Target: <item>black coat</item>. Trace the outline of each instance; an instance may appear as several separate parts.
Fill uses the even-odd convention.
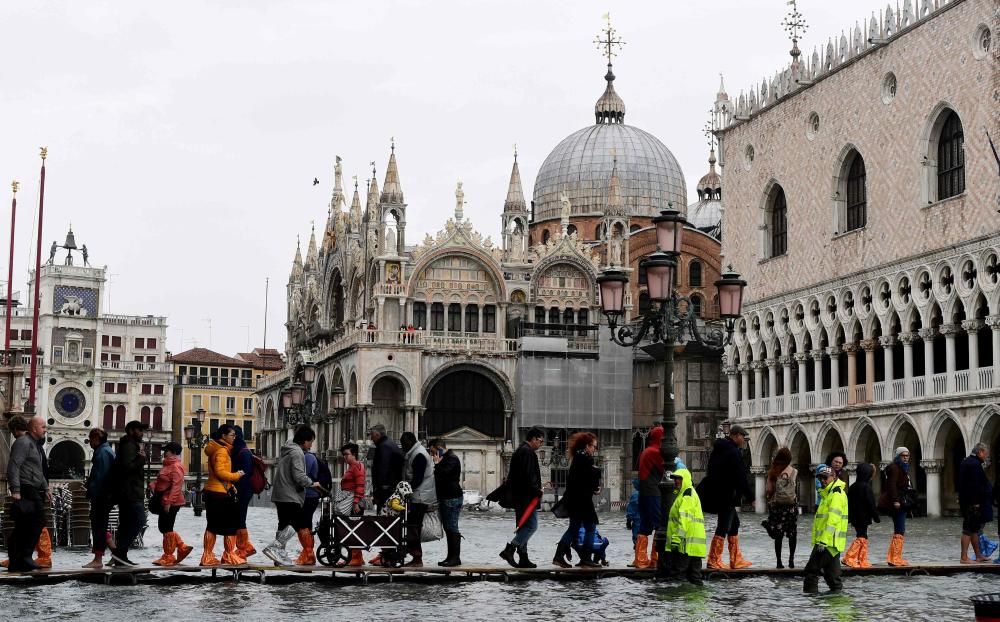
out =
[[[746,465],[744,464],[740,448],[728,438],[715,440],[706,471],[706,475],[696,488],[705,511],[716,513],[723,509],[741,505],[744,499],[754,499],[754,494],[750,487]]]
[[[117,494],[117,499],[124,503],[142,503],[145,498],[144,472],[145,458],[139,453],[143,450],[140,444],[127,435],[120,438],[116,453],[116,461],[113,468],[113,487]]]
[[[877,504],[879,512],[880,511],[891,515],[899,510],[894,508],[894,503],[900,503],[902,510],[904,491],[911,488],[908,472],[903,469],[900,464],[895,461],[885,469],[885,482]]]
[[[578,451],[572,459],[567,476],[567,486],[561,501],[571,519],[575,519],[588,523],[597,523],[598,519],[593,499],[600,486],[601,472],[595,465],[593,457],[583,451]]]
[[[434,471],[435,489],[438,500],[461,498],[463,497],[463,490],[460,484],[461,476],[461,464],[459,459],[452,450],[448,450],[442,457],[440,461],[435,465]]]
[[[849,521],[852,526],[859,527],[866,527],[874,522],[880,522],[879,516],[871,483],[871,479],[874,471],[872,465],[865,463],[858,464],[856,481],[850,485],[847,493],[849,510]]]
[[[975,455],[969,455],[961,464],[959,468],[959,503],[963,512],[967,511],[970,507],[978,505],[981,511],[991,510],[992,487],[985,473],[982,461]]]
[[[512,456],[507,478],[505,482],[507,498],[514,508],[523,508],[530,502],[542,495],[542,485],[537,454],[528,443],[524,441]]]
[[[404,459],[402,451],[394,441],[387,437],[382,437],[375,446],[371,473],[373,488],[373,496],[377,503],[382,503],[392,495],[397,485],[402,479]]]

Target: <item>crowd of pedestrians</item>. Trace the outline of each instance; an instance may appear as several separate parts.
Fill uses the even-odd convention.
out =
[[[406,490],[406,533],[404,567],[422,568],[425,519],[437,518],[448,549],[440,567],[461,566],[462,536],[459,525],[463,500],[461,461],[442,438],[422,444],[413,432],[402,432],[397,445],[381,424],[369,429],[371,472],[367,472],[357,444],[348,443],[339,450],[346,470],[335,486],[328,468],[311,450],[317,434],[304,424],[281,449],[271,483],[271,501],[277,509],[277,533],[262,553],[279,566],[316,564],[313,518],[322,496],[329,494],[336,513],[346,516],[398,511],[399,490]],[[638,473],[626,511],[634,552],[631,567],[656,568],[659,574],[701,584],[703,559],[708,569],[742,569],[752,565],[740,552],[740,508],[753,497],[742,451],[748,435],[735,424],[713,446],[703,480],[695,487],[690,471],[679,458],[666,465],[660,449],[664,429],[654,426],[638,461]],[[158,516],[157,526],[162,538],[162,555],[152,563],[162,566],[177,565],[194,551],[174,528],[178,513],[187,503],[181,445],[165,443],[161,470],[147,489],[143,482],[148,462],[142,438],[148,426],[132,420],[113,450],[105,431],[97,427],[88,434],[93,453],[85,490],[90,503],[93,559],[83,568],[102,568],[106,551],[111,553],[108,565],[135,566],[129,550],[146,525],[146,508]],[[885,560],[892,567],[909,564],[903,557],[907,518],[918,501],[910,477],[910,451],[898,446],[891,464],[878,474],[875,465],[861,463],[849,471],[846,454],[834,452],[812,470],[817,507],[812,522],[809,557],[804,570],[804,591],[816,592],[821,575],[831,590],[842,590],[841,567],[869,568],[869,526],[887,515],[894,527]],[[247,528],[247,510],[261,483],[255,480],[258,459],[249,450],[240,427],[224,424],[213,431],[205,449],[209,475],[202,494],[207,517],[200,561],[201,566],[240,565],[256,553]],[[8,570],[22,572],[51,566],[51,539],[45,526],[45,507],[52,502],[45,451],[46,419],[14,417],[7,424],[13,440],[7,473],[14,530],[8,545]],[[565,490],[552,509],[556,517],[568,519],[567,528],[556,544],[552,565],[569,568],[575,552],[580,568],[607,566],[609,539],[601,534],[594,498],[601,493],[601,469],[597,466],[598,438],[591,432],[575,432],[567,442],[568,469]],[[544,431],[533,427],[513,454],[503,484],[486,498],[514,511],[515,534],[498,556],[515,568],[534,568],[527,545],[536,531],[544,487],[537,453],[544,441]],[[960,561],[964,564],[986,563],[997,546],[982,533],[998,500],[986,472],[990,449],[980,442],[958,468],[957,489],[962,522]],[[761,525],[773,540],[777,568],[784,568],[783,543],[788,543],[787,567],[794,568],[802,481],[786,446],[777,449],[766,473],[764,492],[767,517]],[[356,567],[366,565],[359,548],[336,565]],[[716,514],[716,528],[709,542],[703,513]],[[296,559],[288,552],[288,544],[297,536],[301,551]],[[118,528],[112,536],[109,515],[118,507]],[[383,556],[399,552],[383,550],[367,563],[381,565]],[[221,559],[214,555],[219,536],[224,539]],[[879,475],[881,493],[876,497],[872,484]],[[847,547],[848,527],[854,528],[854,540]],[[728,565],[721,558],[728,546]],[[365,492],[370,484],[371,506]]]

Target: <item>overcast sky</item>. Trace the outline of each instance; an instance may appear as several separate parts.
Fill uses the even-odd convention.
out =
[[[67,2],[0,2],[0,55],[4,64],[0,100],[0,196],[9,198],[9,180],[22,181],[15,259],[15,288],[26,292],[27,271],[33,263],[32,210],[38,207],[38,145],[49,146],[43,248],[63,238],[71,221],[79,244],[87,243],[92,264],[109,266],[111,312],[169,316],[168,348],[176,353],[198,344],[211,348],[229,354],[262,344],[266,276],[271,282],[267,345],[284,348],[285,288],[298,233],[306,246],[311,220],[322,232],[332,187],[334,155],[342,156],[346,183],[356,174],[363,184],[375,159],[380,186],[393,135],[408,212],[407,244],[441,228],[453,211],[455,181],[464,181],[466,215],[483,234],[497,236],[515,142],[528,200],[537,168],[560,139],[593,122],[593,104],[604,89],[605,62],[593,44],[606,11],[627,43],[615,62],[616,88],[627,105],[626,122],[656,134],[681,162],[692,198],[697,179],[707,171],[707,148],[702,131],[723,72],[730,97],[788,63],[790,45],[779,23],[790,8],[781,0],[732,0],[712,2],[532,1],[290,2]],[[801,1],[798,6],[811,26],[801,45],[806,52],[884,6],[884,0]],[[0,211],[0,239],[7,240],[7,207]]]

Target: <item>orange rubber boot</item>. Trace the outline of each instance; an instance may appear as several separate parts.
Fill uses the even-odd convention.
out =
[[[172,566],[177,564],[177,561],[173,554],[175,543],[173,532],[169,532],[163,535],[163,553],[160,558],[151,562],[155,565],[162,566]]]
[[[708,569],[724,569],[725,567],[722,561],[722,555],[725,545],[725,539],[721,536],[714,536],[711,542],[706,564]]]
[[[649,559],[647,553],[649,537],[647,535],[639,534],[635,546],[635,558],[633,562],[634,567],[640,569],[649,568]]]
[[[37,558],[35,562],[40,568],[52,568],[52,543],[48,528],[43,528],[36,548]]]
[[[353,567],[363,566],[365,562],[362,556],[362,553],[360,549],[353,549],[351,555],[350,562],[346,565]]]
[[[174,542],[176,549],[175,553],[176,557],[176,561],[178,564],[182,561],[193,551],[193,547],[185,544],[182,539],[179,533],[175,532],[171,532],[173,536]]]
[[[853,568],[857,568],[860,567],[859,557],[862,549],[862,538],[856,538],[842,556],[841,561],[843,565]]]
[[[902,534],[894,534],[889,546],[889,551],[887,557],[888,564],[892,566],[905,566],[909,565],[907,561],[902,558],[902,552],[905,539]]]
[[[214,556],[214,547],[216,543],[216,536],[213,532],[205,531],[203,538],[203,545],[204,549],[200,564],[202,566],[216,566],[220,565],[220,560]]]
[[[234,535],[224,536],[224,552],[221,559],[223,565],[242,565],[246,564],[246,559],[241,556],[237,548],[237,537]]]
[[[314,537],[311,528],[303,528],[297,532],[302,549],[300,556],[296,559],[296,565],[307,566],[316,564],[314,545]]]
[[[236,535],[238,551],[243,558],[248,558],[257,553],[257,552],[249,538],[248,530],[244,528],[238,530]]]
[[[858,539],[861,543],[861,547],[858,556],[858,567],[863,568],[871,568],[871,564],[869,560],[869,544],[867,538],[860,538]]]
[[[752,563],[742,557],[739,544],[739,536],[728,536],[728,542],[730,558],[730,568],[734,569],[738,569],[750,567]]]

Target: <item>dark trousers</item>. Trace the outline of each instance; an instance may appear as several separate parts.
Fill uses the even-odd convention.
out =
[[[26,495],[22,489],[22,498],[11,502],[11,512],[14,523],[14,527],[8,547],[9,557],[9,571],[14,572],[31,570],[37,568],[32,561],[32,555],[38,543],[45,522],[44,505],[40,496],[35,493]]]
[[[814,593],[818,591],[818,582],[821,573],[831,591],[838,591],[842,589],[840,554],[833,556],[824,545],[815,545],[804,570],[804,592]]]
[[[415,503],[411,502],[408,506],[407,535],[407,547],[409,552],[414,558],[419,559],[422,557],[422,552],[421,537],[423,520],[428,508],[426,504]]]
[[[145,509],[142,502],[121,502],[119,506],[119,524],[116,537],[116,548],[114,552],[119,558],[126,558],[133,542],[145,525]]]
[[[92,538],[92,553],[97,554],[103,554],[107,547],[107,536],[109,515],[114,505],[106,501],[96,500],[92,500],[90,507],[90,515]]]
[[[639,534],[650,536],[655,531],[662,528],[663,524],[662,517],[662,502],[660,496],[640,496],[638,500],[640,519]]]
[[[297,530],[295,526],[299,521],[302,511],[302,507],[296,503],[288,502],[280,502],[275,504],[277,509],[278,521],[278,532],[282,531],[286,526],[291,526]]]
[[[728,537],[726,536],[737,536],[739,531],[740,523],[739,513],[735,507],[729,507],[722,510],[718,513],[718,521],[714,536]]]
[[[892,515],[894,530],[894,534],[905,535],[906,515],[906,510],[894,510]]]
[[[169,512],[163,512],[157,516],[158,529],[161,534],[166,534],[174,531],[175,520],[180,508],[179,506],[172,506]]]
[[[703,585],[701,570],[702,558],[689,556],[680,552],[673,548],[667,555],[667,561],[666,565],[668,578],[678,578],[682,575],[691,583],[697,585]]]
[[[856,538],[862,538],[867,539],[868,535],[869,525],[852,525],[854,528],[856,534]]]
[[[312,530],[313,526],[313,516],[319,504],[320,499],[317,497],[311,497],[307,496],[296,520],[293,524],[297,532],[303,529],[308,529]]]

